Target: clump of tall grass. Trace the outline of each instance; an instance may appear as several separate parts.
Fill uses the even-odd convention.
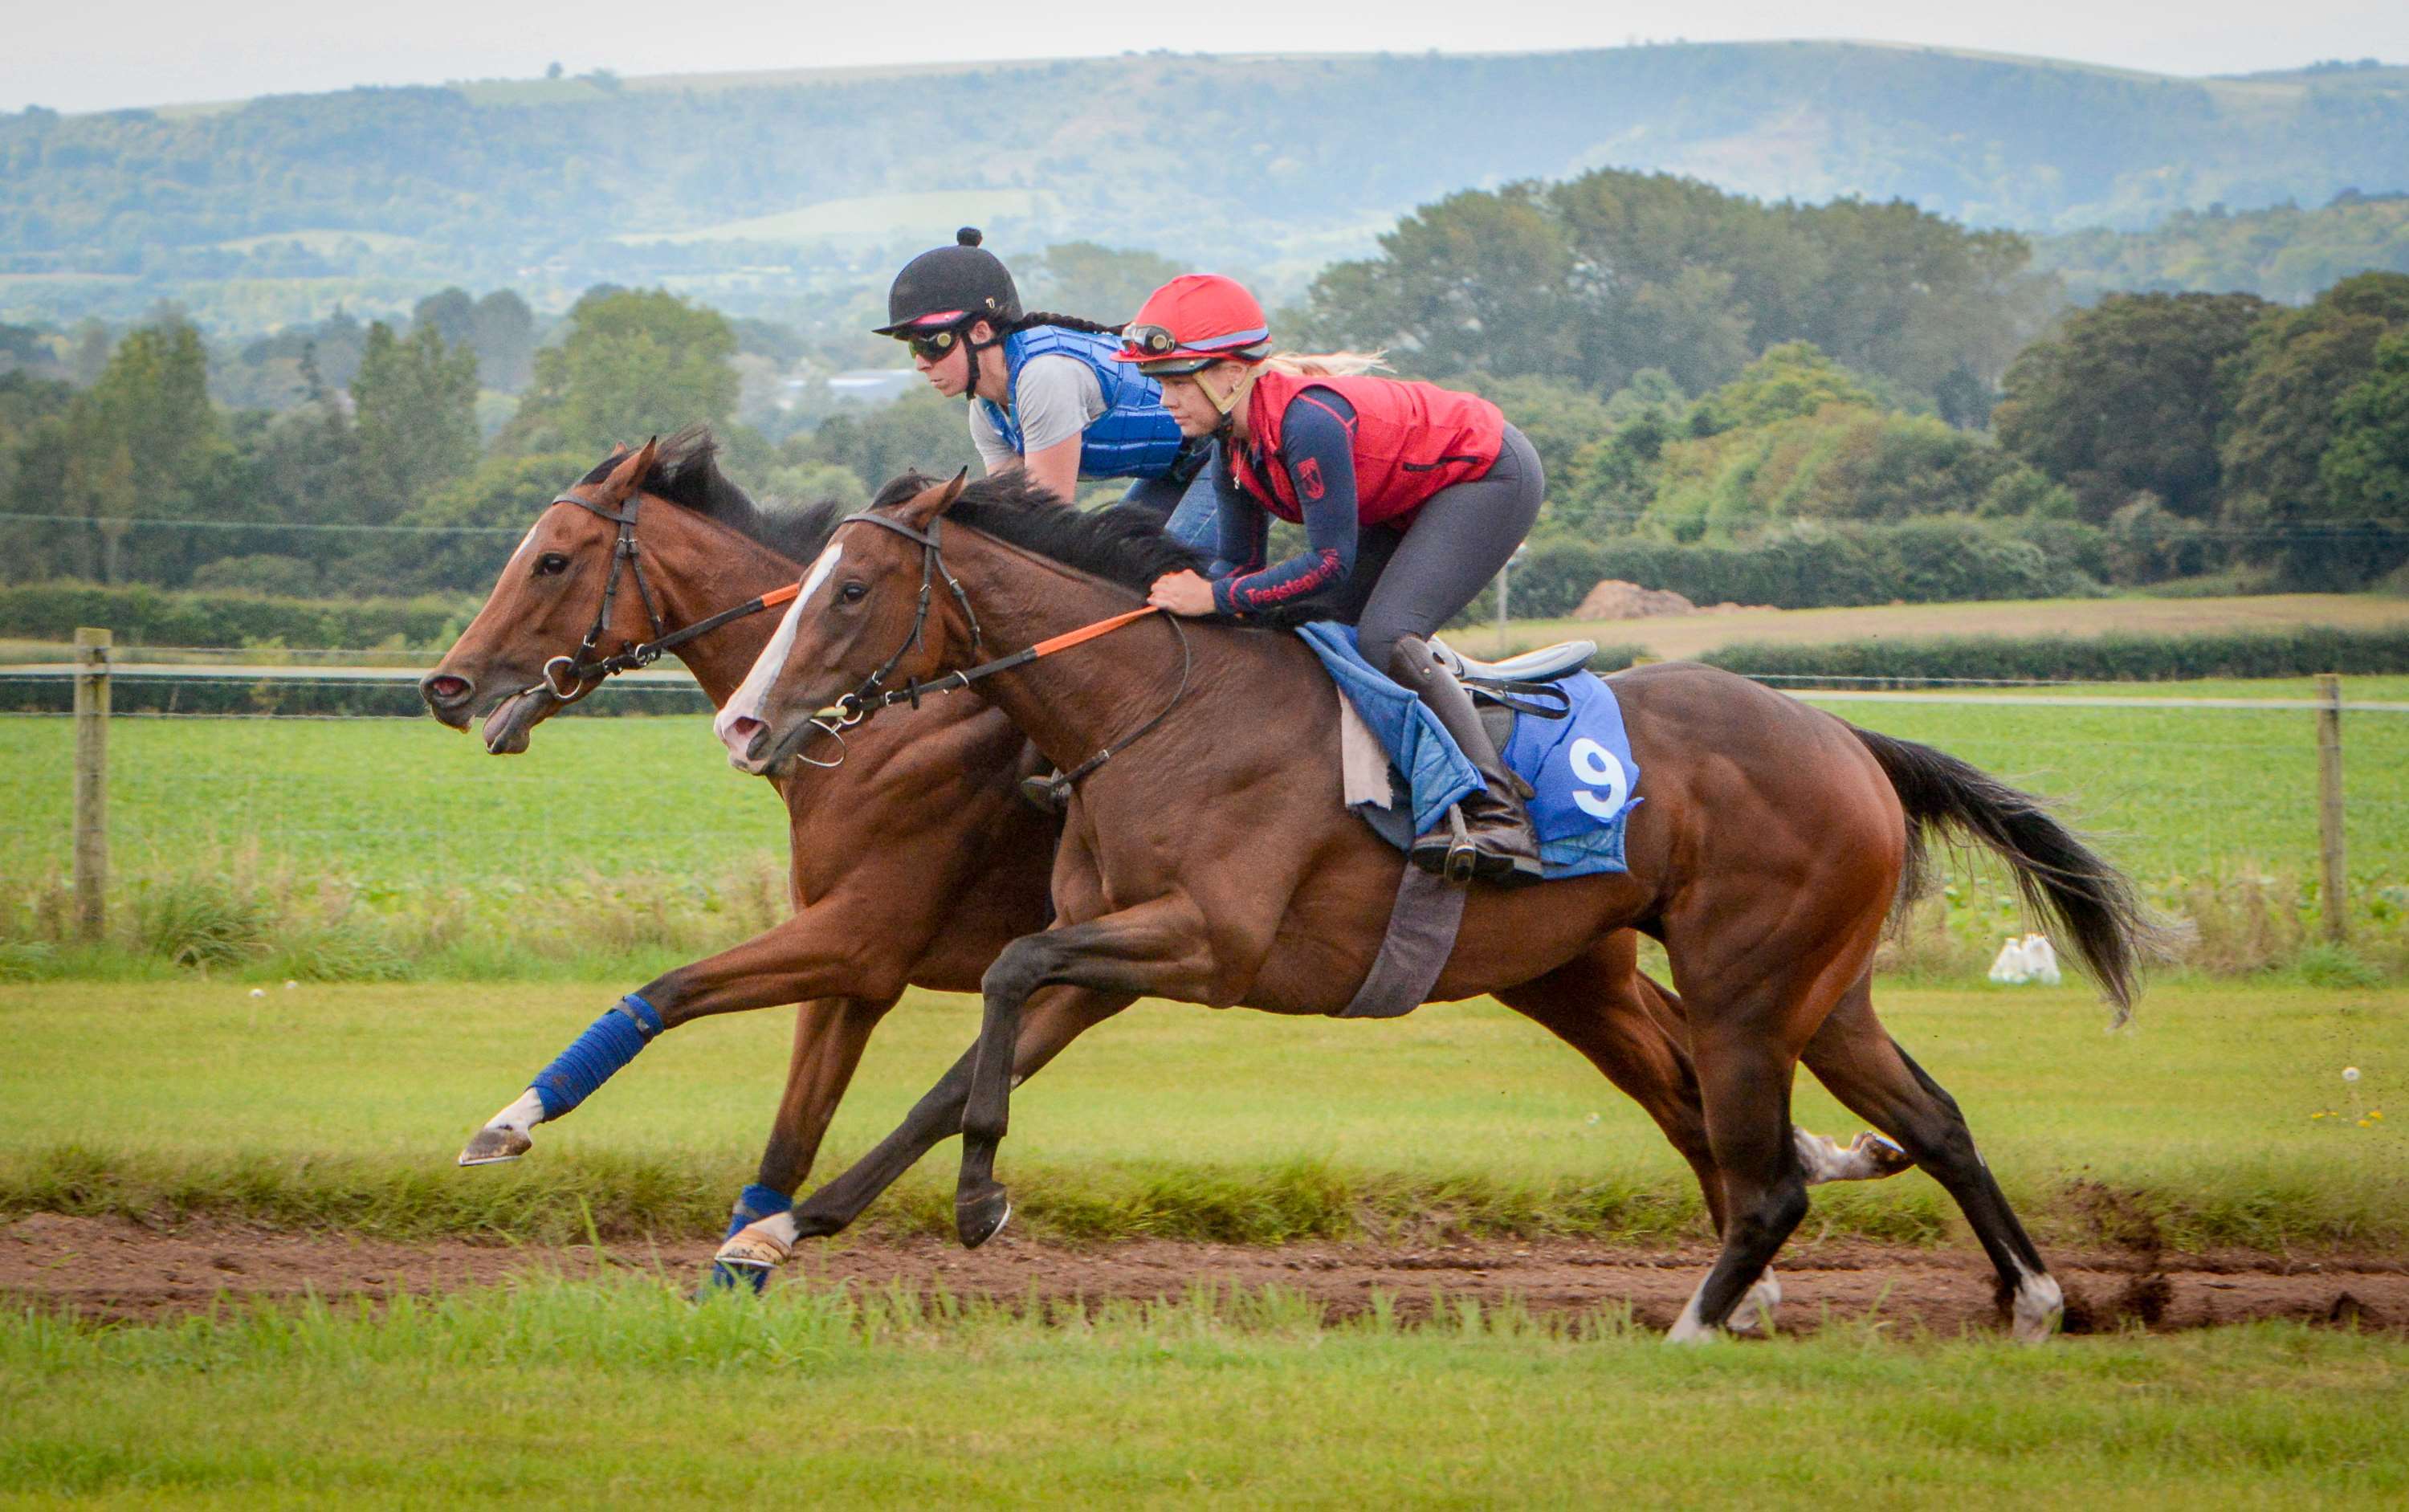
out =
[[[0,876],[0,980],[145,977],[160,968],[214,975],[327,982],[540,978],[598,972],[648,975],[759,933],[789,914],[785,869],[765,859],[710,879],[667,872],[587,873],[555,883],[368,887],[340,873],[302,873],[241,849],[226,849],[203,865],[121,873],[111,889],[106,938],[85,943],[77,932],[71,890],[64,879]]]
[[[95,944],[78,938],[71,889],[63,876],[0,876],[0,981],[147,978],[162,971],[327,982],[553,979],[597,974],[647,976],[754,936],[790,915],[787,871],[766,856],[708,873],[636,870],[528,881],[368,886],[342,872],[299,871],[239,847],[222,848],[199,863],[123,873],[111,891],[108,936]],[[2318,943],[2319,908],[2313,893],[2292,875],[2243,869],[2221,874],[2160,879],[2149,891],[2186,941],[2175,967],[2219,979],[2286,974],[2312,986],[2352,987],[2409,977],[2409,889],[2367,889],[2354,897],[2352,946]],[[1914,985],[1949,986],[1981,981],[2001,941],[2030,929],[2006,877],[1978,868],[1896,912],[1876,958],[1876,971]],[[1664,955],[1651,943],[1642,968],[1666,980]]]

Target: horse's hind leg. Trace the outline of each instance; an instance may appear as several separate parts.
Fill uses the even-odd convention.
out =
[[[1707,1135],[1697,1079],[1687,1050],[1688,1020],[1680,997],[1638,970],[1637,935],[1623,930],[1578,960],[1530,983],[1499,992],[1496,997],[1564,1040],[1643,1108],[1693,1168],[1716,1235],[1724,1232],[1724,1191]],[[1810,1185],[1826,1180],[1880,1179],[1908,1168],[1906,1158],[1880,1136],[1864,1132],[1849,1148],[1802,1129],[1792,1130]],[[1768,1328],[1781,1298],[1780,1284],[1768,1267],[1741,1301],[1732,1326],[1744,1327],[1760,1318]]]
[[[1634,939],[1626,933],[1612,938],[1583,958],[1531,982],[1495,993],[1498,999],[1563,1040],[1645,1110],[1694,1171],[1717,1233],[1724,1225],[1722,1182],[1709,1147],[1696,1078],[1685,1045],[1678,999],[1658,992],[1637,972]]]
[[[1880,931],[1881,906],[1846,910],[1846,894],[1836,878],[1822,911],[1801,909],[1795,892],[1758,898],[1728,889],[1692,900],[1698,916],[1679,918],[1667,935],[1678,980],[1683,984],[1710,1151],[1724,1180],[1726,1214],[1722,1252],[1669,1332],[1672,1342],[1696,1341],[1721,1330],[1808,1210],[1808,1175],[1789,1114],[1798,1053],[1868,962]],[[1750,920],[1782,920],[1770,931],[1745,928]]]
[[[1982,1159],[1956,1102],[1911,1059],[1878,1022],[1871,1006],[1869,979],[1860,979],[1806,1045],[1801,1058],[1836,1098],[1890,1135],[1916,1163],[1926,1169],[1956,1201],[1998,1274],[2002,1309],[2010,1311],[2016,1339],[2041,1343],[2056,1332],[2062,1312],[2062,1293]]]

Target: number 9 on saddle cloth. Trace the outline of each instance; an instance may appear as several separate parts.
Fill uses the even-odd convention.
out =
[[[1566,646],[1561,658],[1536,654],[1506,670],[1508,673],[1548,683],[1566,704],[1561,713],[1519,697],[1482,711],[1508,769],[1531,789],[1529,805],[1545,874],[1551,880],[1624,871],[1624,827],[1641,780],[1614,691],[1606,682],[1585,670],[1550,676],[1553,666],[1585,661],[1587,651]],[[1346,800],[1384,839],[1401,850],[1442,819],[1449,806],[1478,786],[1480,779],[1442,726],[1415,695],[1361,658],[1351,626],[1316,622],[1298,628],[1337,684],[1353,720],[1342,722],[1342,752],[1348,775]],[[1511,719],[1510,734],[1498,730],[1499,719]],[[1481,693],[1477,676],[1467,684]]]

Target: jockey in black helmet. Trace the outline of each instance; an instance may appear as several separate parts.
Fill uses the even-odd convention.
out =
[[[981,242],[979,231],[965,226],[954,244],[926,252],[906,265],[889,289],[889,322],[875,332],[906,341],[917,368],[940,394],[968,399],[972,438],[988,473],[1023,467],[1032,481],[1070,502],[1081,478],[1131,478],[1127,498],[1170,519],[1210,450],[1207,443],[1188,440],[1161,403],[1159,384],[1115,359],[1119,327],[1052,313],[1025,313],[1011,273]],[[1194,521],[1175,520],[1171,528],[1190,540],[1209,544],[1214,530],[1208,512]],[[1211,489],[1199,489],[1199,508],[1209,509]]]

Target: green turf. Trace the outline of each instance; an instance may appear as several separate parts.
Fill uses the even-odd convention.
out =
[[[1536,1321],[1513,1309],[1450,1310],[1417,1327],[1378,1315],[1334,1326],[1290,1294],[1231,1294],[1043,1318],[784,1288],[763,1302],[728,1296],[698,1308],[656,1282],[531,1285],[367,1309],[307,1307],[102,1332],[30,1315],[0,1319],[0,1505],[49,1505],[51,1497],[166,1505],[1601,1505],[2095,1506],[2387,1505],[2409,1493],[2409,1347],[2398,1340],[2266,1325],[2169,1339],[2113,1337],[2027,1349],[1995,1341],[1894,1340],[1873,1326],[1795,1340],[1676,1350],[1607,1318]]]
[[[174,870],[241,851],[356,880],[371,890],[449,885],[502,890],[566,876],[647,871],[685,874],[700,896],[738,864],[784,854],[783,810],[762,785],[731,772],[700,718],[557,719],[540,730],[527,756],[499,759],[428,721],[121,720],[112,729],[112,848],[121,870]],[[1938,745],[2063,804],[2121,862],[2154,883],[2266,869],[2313,878],[2317,856],[2315,716],[2309,712],[1848,703],[1826,707],[1866,727]],[[2409,714],[2366,713],[2348,720],[2344,742],[2348,857],[2354,886],[2371,892],[2409,883]],[[0,761],[15,783],[0,822],[0,875],[36,877],[59,873],[67,864],[73,730],[65,720],[0,720]],[[2153,697],[2188,688],[2204,696],[2302,695],[2306,685],[2282,679],[2275,684],[2149,684]],[[2409,698],[2409,680],[2354,680],[2355,696]]]
[[[212,1211],[283,1224],[413,1232],[497,1230],[557,1238],[582,1225],[581,1199],[613,1233],[710,1230],[756,1159],[784,1073],[789,1018],[775,1012],[709,1020],[666,1036],[570,1118],[540,1130],[534,1155],[509,1169],[457,1172],[449,1163],[465,1138],[628,984],[270,988],[262,1000],[231,984],[0,986],[0,1205],[153,1214]],[[1257,1241],[1419,1222],[1645,1237],[1696,1231],[1690,1175],[1645,1117],[1575,1056],[1520,1016],[1485,1002],[1429,1008],[1395,1024],[1299,1020],[1147,1003],[1099,1028],[1017,1096],[1003,1170],[1031,1225],[1057,1235],[1173,1234]],[[2182,986],[2147,997],[2132,1029],[2110,1034],[2099,1005],[2076,989],[1884,990],[1877,1000],[1892,1030],[1962,1102],[1993,1168],[2046,1234],[2084,1238],[2103,1192],[2155,1215],[2176,1244],[2397,1244],[2409,1231],[2409,992]],[[912,993],[882,1027],[831,1131],[823,1174],[884,1133],[976,1032],[972,1001]],[[1808,1231],[1935,1240],[1954,1231],[1954,1209],[1926,1176],[1820,1189]],[[947,1217],[951,1147],[929,1160],[882,1222],[940,1228]],[[1841,1135],[1860,1126],[1802,1077],[1799,1121]]]

